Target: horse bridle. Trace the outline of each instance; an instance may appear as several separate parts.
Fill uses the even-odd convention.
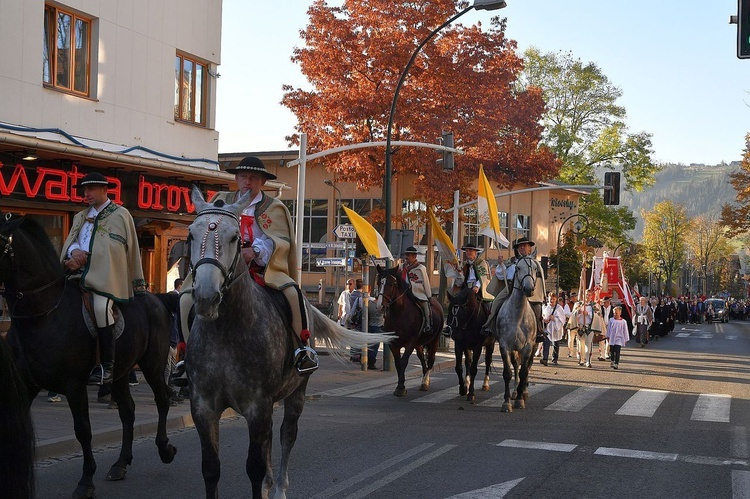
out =
[[[237,250],[234,258],[229,268],[224,267],[218,259],[219,255],[219,239],[217,231],[222,221],[227,217],[235,222],[238,228],[240,224],[239,219],[236,215],[226,210],[214,208],[207,209],[198,214],[196,218],[206,215],[219,215],[215,221],[209,220],[205,234],[201,237],[201,249],[200,258],[196,264],[192,266],[192,256],[188,253],[188,258],[191,263],[191,274],[194,282],[197,268],[204,264],[209,264],[218,268],[222,274],[224,280],[220,292],[223,293],[233,285],[244,274],[241,272],[235,273],[241,252],[241,243],[239,238],[237,242]],[[214,257],[206,256],[208,237],[212,232],[214,236],[213,241]],[[192,240],[192,233],[188,238],[188,251],[189,253]]]
[[[40,313],[36,314],[21,316],[14,313],[15,309],[18,305],[19,301],[25,297],[31,296],[35,294],[43,291],[53,286],[61,280],[67,278],[66,273],[46,284],[31,290],[25,291],[15,291],[3,290],[0,294],[5,297],[12,297],[16,299],[12,309],[9,313],[12,319],[29,319],[48,315],[58,308],[64,296],[65,286],[60,294],[60,297],[52,307]],[[6,257],[13,261],[15,254],[12,246],[13,238],[13,234],[5,235],[0,233],[0,241],[5,244],[0,252],[0,261]]]
[[[383,300],[383,304],[382,308],[384,312],[394,303],[395,303],[403,296],[407,294],[408,288],[405,289],[393,299],[388,298],[386,303],[386,298],[385,293],[381,293]],[[396,276],[387,273],[383,279],[386,281],[391,277],[396,283],[396,287],[398,290],[398,279]],[[383,285],[385,285],[385,281]]]
[[[464,330],[479,313],[481,305],[480,303],[465,320],[463,326],[459,328],[458,322],[458,318],[457,313],[459,309],[466,309],[468,302],[468,297],[466,303],[460,304],[455,304],[451,306],[451,314],[453,318],[448,325],[459,330]]]
[[[519,259],[518,261],[525,260],[529,260],[531,262],[530,267],[531,271],[522,277],[521,278],[519,283],[517,284],[517,280],[514,275],[513,284],[513,289],[518,289],[520,292],[522,289],[522,285],[525,279],[530,278],[533,280],[535,277],[532,272],[536,271],[536,267],[532,258],[528,256],[526,256]],[[518,262],[516,264],[516,270],[518,270]]]

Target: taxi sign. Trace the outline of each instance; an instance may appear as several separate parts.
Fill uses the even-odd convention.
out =
[[[356,232],[353,225],[349,224],[339,224],[334,230],[333,232],[336,237],[343,239],[356,239]]]

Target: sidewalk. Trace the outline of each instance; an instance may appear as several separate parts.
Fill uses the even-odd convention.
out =
[[[37,460],[60,456],[80,453],[80,446],[74,435],[73,420],[65,396],[61,394],[62,402],[54,403],[47,402],[47,391],[42,391],[32,403],[31,410],[37,440],[36,455]],[[319,398],[319,393],[335,388],[362,381],[367,377],[392,377],[394,388],[396,384],[396,371],[362,371],[359,364],[340,362],[328,354],[325,348],[319,348],[320,358],[320,368],[312,376],[307,389],[307,399]],[[98,387],[90,386],[88,390],[89,396],[89,415],[93,434],[92,444],[94,448],[106,445],[119,444],[121,440],[121,425],[117,410],[107,408],[108,404],[97,402]],[[136,415],[134,429],[134,438],[154,436],[157,428],[158,414],[151,389],[138,372],[140,384],[130,388],[135,404]],[[167,423],[167,431],[194,427],[187,398],[183,403],[170,407]],[[434,369],[435,373],[448,369],[453,370],[453,354],[449,352],[438,352]],[[422,374],[416,354],[411,355],[407,377]],[[230,409],[225,412],[223,417],[234,417],[235,413]],[[382,366],[382,350],[378,356],[378,366]]]

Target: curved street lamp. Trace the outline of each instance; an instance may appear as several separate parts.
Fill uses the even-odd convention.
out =
[[[391,146],[392,131],[398,97],[400,91],[409,70],[423,46],[428,42],[441,30],[472,9],[483,10],[494,10],[501,9],[507,6],[505,0],[475,0],[473,5],[462,10],[432,31],[416,48],[399,78],[392,100],[387,128],[385,156],[385,171],[383,185],[383,202],[385,206],[385,228],[384,241],[390,248],[391,238],[391,201],[392,163],[391,158],[393,153]]]
[[[584,215],[578,214],[574,214],[564,219],[560,226],[557,237],[556,258],[556,265],[557,275],[555,296],[559,296],[559,284],[561,275],[560,272],[560,242],[562,230],[566,223],[570,220],[576,218],[580,219],[575,222],[571,228],[572,232],[577,235],[587,231],[589,222],[587,217]]]

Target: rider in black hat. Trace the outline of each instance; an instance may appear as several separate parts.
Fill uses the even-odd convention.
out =
[[[404,251],[405,259],[399,266],[399,271],[402,277],[411,288],[412,293],[421,309],[423,316],[422,331],[429,334],[432,330],[432,314],[430,304],[430,299],[432,295],[429,278],[425,266],[417,260],[418,251],[414,246],[410,246]]]
[[[482,334],[489,335],[494,327],[496,315],[502,305],[509,295],[512,288],[511,283],[515,274],[516,265],[514,261],[507,266],[504,264],[501,256],[498,260],[498,265],[496,269],[496,275],[501,282],[507,281],[509,285],[505,287],[498,293],[493,302],[489,316],[482,328]],[[542,321],[542,307],[545,300],[545,286],[543,273],[537,262],[537,274],[536,287],[533,296],[529,297],[529,302],[537,319],[537,335],[538,341],[542,341],[543,337],[544,325]],[[532,249],[536,244],[526,237],[516,238],[513,244],[513,248],[516,259],[527,257],[535,257],[535,253]]]
[[[135,224],[127,209],[112,202],[108,197],[108,189],[115,186],[104,175],[94,172],[86,175],[77,183],[76,188],[82,195],[89,207],[78,213],[74,218],[70,233],[63,246],[61,259],[67,271],[76,278],[80,278],[80,286],[92,293],[94,321],[97,329],[100,363],[90,374],[89,384],[102,385],[113,380],[116,337],[115,339],[113,302],[127,302],[137,293],[145,293],[145,285]]]
[[[234,173],[238,191],[217,193],[209,202],[223,201],[227,204],[232,204],[250,190],[252,200],[240,217],[240,229],[242,240],[241,254],[254,278],[260,284],[281,291],[289,304],[292,314],[292,328],[301,345],[295,353],[294,363],[300,374],[308,374],[318,368],[318,355],[308,344],[310,337],[306,307],[300,288],[290,275],[297,267],[295,238],[290,213],[280,200],[266,194],[262,189],[267,180],[273,180],[277,177],[267,171],[263,162],[257,157],[247,156],[235,167],[225,169],[229,173]],[[181,293],[181,319],[184,337],[187,341],[187,315],[192,305],[192,299],[190,295],[191,282],[185,281]],[[174,381],[179,385],[185,383],[181,377],[175,376]],[[184,365],[176,368],[176,374],[184,372]]]

